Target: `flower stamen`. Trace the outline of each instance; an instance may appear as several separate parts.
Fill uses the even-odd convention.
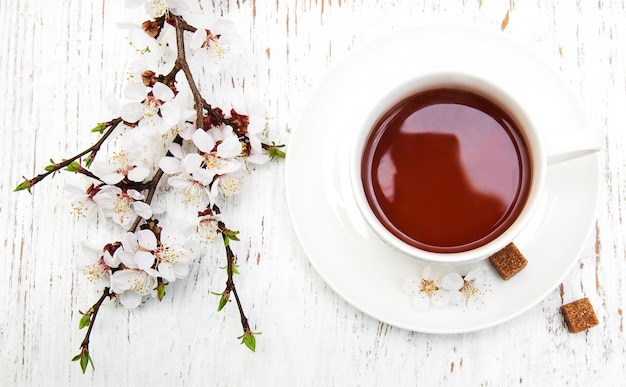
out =
[[[439,287],[436,286],[435,281],[431,279],[431,280],[422,279],[420,289],[420,291],[430,296],[434,294],[438,289],[439,291]]]

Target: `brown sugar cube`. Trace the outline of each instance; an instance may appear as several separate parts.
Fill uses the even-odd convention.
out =
[[[513,243],[511,243],[488,258],[501,277],[505,280],[509,279],[525,268],[528,262],[521,252],[517,248]]]
[[[583,298],[560,307],[561,311],[564,316],[568,329],[570,333],[578,333],[589,329],[594,326],[598,325],[598,320],[593,308],[588,298]]]

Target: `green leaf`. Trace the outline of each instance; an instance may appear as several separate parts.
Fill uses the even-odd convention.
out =
[[[52,177],[54,177],[58,171],[58,169],[57,164],[53,161],[55,160],[51,159],[49,160],[50,164],[43,168],[47,172],[53,172]]]
[[[157,286],[157,296],[159,301],[162,301],[166,293],[165,290],[165,284],[161,283]]]
[[[222,294],[219,302],[217,311],[219,312],[220,311],[225,307],[229,300],[229,299],[228,295],[226,295]]]
[[[89,360],[89,362],[92,368],[92,370],[95,370],[95,367],[92,359],[88,354],[87,356]]]
[[[14,192],[22,191],[23,190],[28,190],[30,193],[30,188],[32,187],[32,183],[28,180],[25,179],[24,181],[17,186],[14,190]]]
[[[241,344],[245,344],[247,348],[248,348],[253,352],[255,352],[256,342],[256,340],[253,332],[245,332],[243,336],[241,343]]]
[[[85,373],[88,365],[91,364],[92,369],[96,370],[95,369],[93,362],[89,354],[87,349],[83,349],[80,354],[73,357],[71,361],[79,361],[83,374]]]
[[[90,325],[91,320],[91,316],[87,314],[84,314],[80,320],[79,325],[79,329],[82,329]]]
[[[80,163],[76,161],[73,161],[72,163],[68,165],[65,169],[66,171],[73,172],[75,173],[79,171],[81,167]]]
[[[223,232],[225,237],[224,242],[225,246],[229,246],[231,240],[234,241],[240,241],[239,237],[237,236],[239,233],[239,231],[227,230]]]
[[[85,165],[88,169],[90,167],[93,161],[93,159],[92,155],[91,155],[86,158],[85,158],[84,162],[85,160]]]
[[[240,274],[238,270],[236,265],[232,265],[232,270],[233,274]]]
[[[268,154],[271,160],[273,160],[276,158],[280,158],[284,159],[286,157],[286,153],[280,149],[279,148],[278,146],[274,145],[268,148]]]
[[[80,363],[80,364],[83,374],[86,372],[87,365],[89,364],[89,360],[90,358],[87,351],[86,351],[81,354]]]
[[[102,134],[104,131],[105,127],[102,123],[98,123],[95,127],[91,129],[91,132],[96,132]]]

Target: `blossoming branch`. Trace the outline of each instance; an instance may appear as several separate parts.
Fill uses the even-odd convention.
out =
[[[68,187],[74,213],[85,218],[108,219],[125,230],[121,238],[99,248],[83,245],[85,265],[82,270],[90,281],[99,286],[101,297],[83,314],[78,327],[88,329],[73,361],[78,361],[83,372],[93,362],[89,352],[90,337],[101,306],[106,300],[116,300],[128,309],[138,307],[148,296],[163,300],[167,285],[186,276],[192,264],[201,253],[203,244],[221,236],[226,259],[226,284],[219,296],[218,311],[234,298],[242,326],[241,342],[254,352],[256,342],[235,284],[236,256],[230,242],[239,240],[237,231],[228,227],[219,207],[223,200],[237,193],[251,166],[263,164],[272,159],[286,157],[281,145],[266,140],[267,122],[262,106],[249,98],[240,106],[218,107],[203,95],[194,77],[200,70],[207,74],[219,74],[235,55],[239,38],[231,22],[220,18],[209,24],[206,17],[188,0],[126,0],[129,7],[143,6],[151,18],[140,25],[125,23],[120,26],[128,30],[131,44],[141,55],[127,73],[128,84],[124,88],[125,101],[118,110],[118,117],[97,125],[91,130],[100,134],[98,141],[80,153],[45,167],[45,172],[32,178],[25,178],[14,191],[30,190],[47,177],[62,171],[71,171],[88,179],[84,187]],[[167,210],[154,202],[155,195],[167,192],[159,185],[163,180],[195,214],[182,223],[160,224]]]

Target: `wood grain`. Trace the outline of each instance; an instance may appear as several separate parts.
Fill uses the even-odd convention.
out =
[[[62,186],[79,181],[67,173],[37,187],[31,195],[11,192],[23,176],[39,173],[51,157],[58,160],[90,145],[96,137],[88,131],[97,122],[111,117],[105,100],[120,96],[125,71],[135,56],[115,23],[132,19],[120,1],[71,1],[17,0],[0,2],[0,116],[2,121],[0,207],[2,238],[0,262],[0,381],[0,385],[114,385],[313,386],[464,385],[487,386],[524,385],[621,385],[626,374],[626,338],[624,334],[626,177],[626,4],[619,0],[581,1],[550,0],[522,1],[297,0],[287,1],[224,0],[200,1],[207,14],[231,17],[248,43],[240,67],[215,80],[202,79],[215,94],[231,96],[247,93],[267,103],[273,138],[286,143],[307,97],[329,68],[360,44],[393,30],[436,21],[476,24],[508,34],[524,42],[558,68],[580,96],[592,123],[605,137],[602,178],[603,188],[597,222],[577,265],[560,286],[536,307],[507,323],[476,333],[437,336],[406,331],[378,322],[350,306],[329,288],[310,265],[293,233],[285,201],[282,163],[261,167],[248,178],[240,195],[223,209],[229,224],[241,231],[242,241],[234,245],[240,261],[239,287],[254,330],[262,331],[254,354],[237,344],[240,332],[234,307],[217,314],[217,299],[208,292],[221,289],[225,280],[223,254],[217,246],[197,263],[188,279],[172,284],[163,302],[152,301],[132,312],[108,303],[103,306],[91,343],[96,370],[82,375],[78,366],[68,361],[77,353],[83,333],[78,331],[79,310],[87,309],[98,296],[76,268],[80,240],[88,239],[96,245],[110,241],[114,228],[82,222],[69,213]],[[601,324],[585,333],[569,335],[558,309],[563,303],[587,296],[594,306]]]

